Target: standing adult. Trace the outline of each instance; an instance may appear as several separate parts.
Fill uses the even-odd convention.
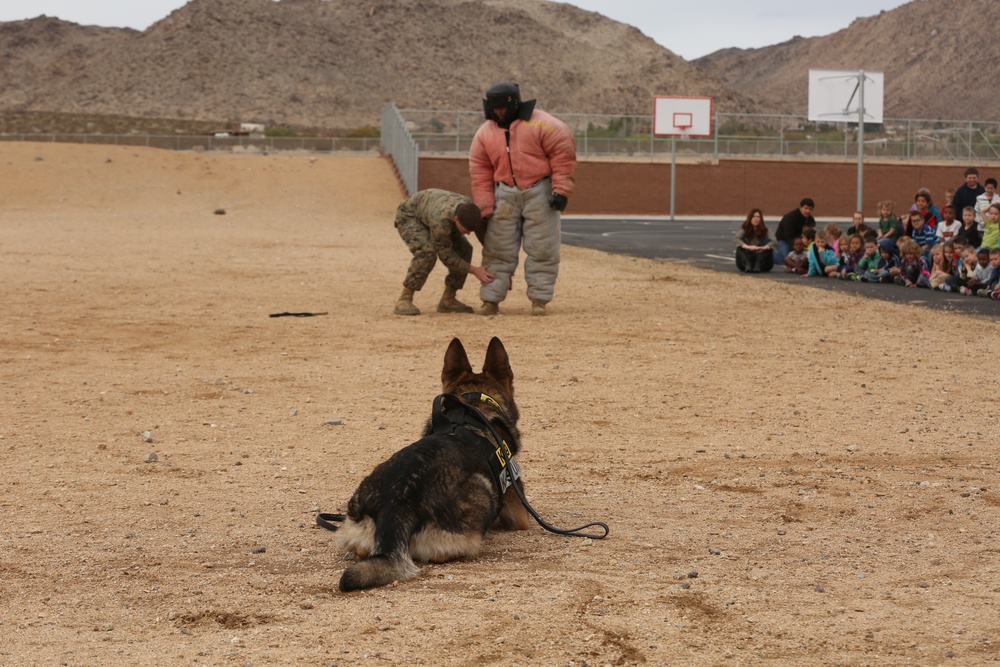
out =
[[[967,205],[975,208],[977,197],[985,193],[985,188],[979,182],[979,173],[977,168],[973,167],[969,167],[964,171],[965,182],[956,189],[952,199],[952,204],[957,212],[961,212]],[[977,216],[977,222],[982,223],[981,216]]]
[[[809,226],[815,228],[816,222],[812,214],[815,207],[814,201],[810,198],[803,198],[800,202],[799,207],[785,214],[779,223],[775,233],[776,245],[773,259],[774,263],[783,264],[785,256],[790,252],[794,239],[801,236],[804,227]]]
[[[479,209],[470,199],[460,194],[438,189],[426,189],[418,192],[398,205],[394,226],[413,256],[403,283],[404,288],[394,308],[396,315],[419,315],[420,311],[413,303],[414,294],[423,287],[438,259],[448,268],[444,292],[437,307],[438,312],[451,313],[472,313],[473,308],[457,300],[456,293],[464,286],[468,273],[473,273],[482,284],[492,281],[492,275],[487,272],[489,264],[479,267],[471,266],[473,248],[464,236],[474,232],[478,237],[482,234],[484,225]]]
[[[482,305],[476,312],[482,315],[495,315],[510,289],[522,244],[526,255],[525,276],[532,315],[546,315],[546,304],[552,300],[560,261],[561,215],[574,191],[576,160],[575,144],[571,131],[563,122],[536,108],[536,100],[522,101],[517,83],[504,82],[493,85],[486,92],[483,107],[486,120],[475,134],[470,151],[470,171],[473,199],[487,223],[482,261],[489,264],[496,279],[480,286]]]
[[[736,268],[742,272],[757,273],[769,272],[774,266],[773,250],[775,243],[770,237],[763,216],[762,211],[758,208],[754,208],[749,213],[734,238]]]

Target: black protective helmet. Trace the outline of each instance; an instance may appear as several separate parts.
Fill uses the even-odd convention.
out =
[[[512,122],[518,118],[521,105],[521,98],[518,84],[511,82],[501,82],[493,85],[487,90],[483,102],[485,118],[489,120],[495,120],[500,127],[509,127]],[[493,110],[505,107],[505,112],[502,118],[497,116]]]

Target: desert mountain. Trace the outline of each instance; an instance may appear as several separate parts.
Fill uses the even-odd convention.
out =
[[[886,118],[957,119],[995,119],[997,90],[991,68],[1000,57],[1000,41],[996,36],[996,0],[916,0],[892,10],[856,20],[847,28],[828,36],[806,39],[798,38],[773,46],[757,49],[724,49],[694,61],[706,74],[724,81],[728,86],[758,100],[763,105],[776,106],[784,113],[805,115],[807,109],[809,68],[880,71],[885,75],[884,109]]]
[[[0,110],[95,114],[215,121],[252,120],[275,124],[336,129],[379,124],[379,109],[391,100],[404,109],[478,110],[484,89],[494,81],[519,81],[525,98],[537,98],[541,107],[557,113],[651,114],[653,95],[703,95],[715,97],[717,108],[727,111],[768,110],[649,39],[637,29],[570,5],[542,0],[193,0],[143,32],[82,26],[46,17],[0,24]]]

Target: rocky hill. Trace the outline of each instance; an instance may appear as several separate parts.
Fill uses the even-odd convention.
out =
[[[379,109],[391,100],[404,109],[480,110],[483,90],[492,82],[518,80],[526,98],[538,98],[540,107],[556,113],[651,114],[654,94],[712,96],[721,111],[761,111],[770,108],[726,86],[631,27],[567,4],[535,0],[193,0],[143,32],[82,26],[46,17],[0,24],[0,110],[7,112],[45,112],[215,121],[254,120],[270,124],[345,129],[379,124]]]
[[[996,0],[915,0],[896,9],[854,21],[848,28],[827,36],[807,39],[798,38],[770,47],[755,49],[725,49],[694,61],[707,75],[723,80],[729,87],[788,113],[805,115],[807,109],[809,68],[880,71],[885,75],[884,113],[888,118],[955,119],[996,119],[997,87],[991,67],[1000,57],[1000,42],[996,35]]]
[[[541,108],[557,113],[651,114],[653,95],[712,95],[719,111],[806,114],[809,68],[882,70],[886,77],[885,115],[898,118],[989,119],[995,115],[991,65],[1000,55],[1000,41],[993,36],[993,0],[915,0],[894,10],[858,19],[846,29],[820,38],[796,39],[763,49],[726,49],[689,63],[631,27],[574,6],[543,0],[194,0],[144,31],[84,26],[44,17],[0,25],[0,131],[32,131],[75,121],[72,131],[181,128],[210,128],[247,121],[339,132],[379,124],[379,109],[391,100],[402,108],[476,111],[486,86],[500,80],[518,80],[527,98],[538,98]]]

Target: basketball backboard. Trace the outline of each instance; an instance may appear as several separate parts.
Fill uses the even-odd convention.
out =
[[[883,123],[884,77],[883,72],[849,71],[809,69],[808,120],[816,122],[836,122],[859,123],[859,106],[862,98],[859,82],[863,80],[864,123]]]
[[[713,99],[708,97],[685,97],[655,96],[654,101],[654,126],[653,131],[655,136],[685,136],[702,137],[711,135]]]

